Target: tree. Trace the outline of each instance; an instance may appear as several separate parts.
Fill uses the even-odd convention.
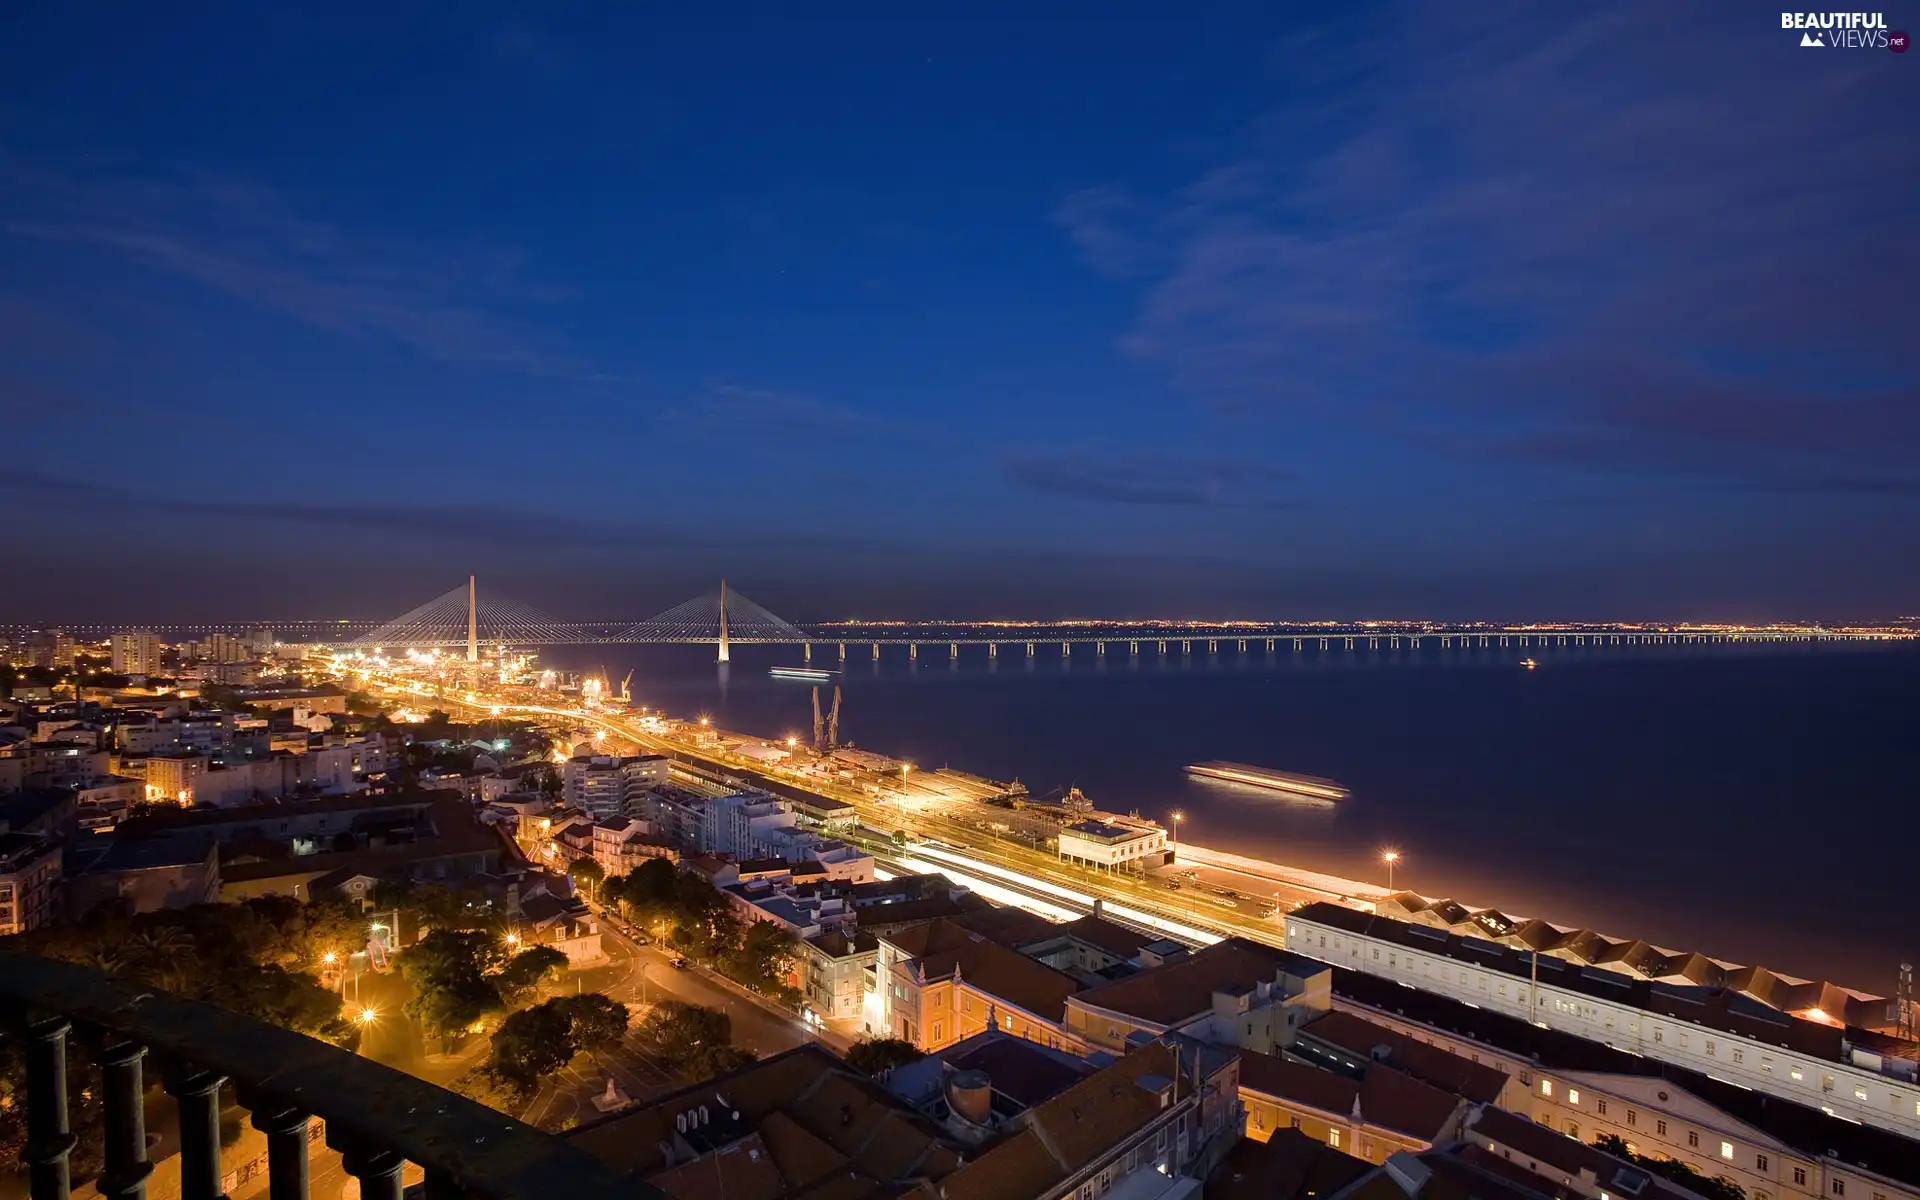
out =
[[[520,1086],[531,1088],[543,1076],[556,1072],[570,1062],[577,1050],[569,1015],[551,1002],[510,1014],[492,1037],[489,1065],[495,1074]]]
[[[906,1040],[890,1037],[866,1037],[852,1042],[845,1055],[846,1062],[866,1074],[876,1076],[885,1071],[917,1061],[925,1055],[922,1051]]]
[[[463,1036],[484,1013],[502,1005],[499,990],[488,974],[505,964],[505,952],[496,937],[485,931],[435,929],[396,959],[400,974],[414,987],[415,995],[403,1006],[407,1016],[419,1021],[427,1031],[445,1041]]]
[[[591,894],[597,885],[605,880],[605,871],[596,860],[589,857],[575,858],[568,866],[567,875],[578,885]]]
[[[1746,1200],[1746,1192],[1727,1178],[1706,1176],[1684,1162],[1637,1154],[1630,1149],[1624,1139],[1616,1135],[1606,1134],[1596,1138],[1592,1144],[1605,1153],[1633,1163],[1646,1170],[1676,1183],[1710,1200]]]
[[[569,961],[564,953],[550,946],[535,946],[513,956],[494,979],[502,1002],[510,1006],[516,1005],[531,997],[542,984],[549,982],[567,967]]]
[[[371,694],[363,690],[349,691],[343,703],[347,711],[353,714],[372,717],[380,715],[383,707]]]
[[[637,1041],[657,1061],[689,1080],[703,1079],[728,1071],[753,1060],[753,1055],[731,1046],[731,1021],[725,1013],[678,1001],[663,1001],[655,1006],[636,1033]]]
[[[775,998],[797,1009],[801,999],[798,990],[789,981],[793,955],[797,947],[797,939],[789,928],[771,922],[757,921],[747,925],[737,945],[727,949],[721,956],[721,967],[725,974],[753,990]]]
[[[626,1006],[598,993],[585,993],[558,997],[547,1003],[563,1012],[569,1020],[572,1038],[578,1051],[600,1055],[618,1046],[628,1031],[630,1014]]]

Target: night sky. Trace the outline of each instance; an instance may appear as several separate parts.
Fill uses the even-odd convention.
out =
[[[1862,619],[1920,612],[1920,53],[1806,48],[1761,5],[1431,3],[871,6],[27,3],[0,11],[0,620],[394,614],[476,572],[500,590],[570,618],[643,617],[727,577],[783,615]]]

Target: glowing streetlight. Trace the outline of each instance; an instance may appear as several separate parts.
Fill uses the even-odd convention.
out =
[[[793,735],[788,735],[786,742],[789,749],[794,748],[797,744],[797,737]]]
[[[510,932],[505,937],[505,943],[509,946],[514,946],[518,944],[519,940],[517,934]]]
[[[371,1026],[378,1018],[377,1010],[371,1007],[365,1007],[354,1017],[357,1023],[363,1026]]]
[[[327,951],[322,956],[322,960],[323,964],[331,966],[336,962],[337,956],[333,951]]]
[[[1394,867],[1401,857],[1400,853],[1396,850],[1389,849],[1382,852],[1382,860],[1387,867],[1389,878],[1389,892],[1394,890],[1393,878],[1394,874]]]
[[[1172,834],[1170,840],[1170,849],[1177,851],[1179,825],[1186,818],[1183,810],[1174,810],[1169,814],[1172,827]]]

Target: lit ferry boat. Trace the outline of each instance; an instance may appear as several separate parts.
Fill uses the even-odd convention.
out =
[[[809,681],[823,681],[831,679],[836,673],[831,671],[809,667],[776,666],[769,670],[769,675],[775,678]]]
[[[1189,765],[1186,770],[1195,775],[1269,789],[1308,799],[1330,802],[1346,799],[1350,794],[1347,789],[1332,781],[1323,778],[1277,771],[1251,765],[1221,761],[1210,761]]]

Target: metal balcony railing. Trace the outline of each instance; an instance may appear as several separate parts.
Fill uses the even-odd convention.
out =
[[[327,1142],[360,1185],[362,1200],[402,1200],[402,1170],[409,1161],[424,1169],[426,1200],[523,1200],[539,1196],[572,1200],[650,1200],[663,1194],[641,1181],[622,1177],[571,1144],[464,1098],[323,1042],[208,1005],[164,994],[86,966],[0,953],[0,1035],[22,1041],[26,1067],[27,1163],[33,1200],[69,1200],[69,1158],[76,1144],[69,1122],[68,1038],[85,1038],[102,1070],[104,1169],[96,1186],[104,1200],[144,1200],[150,1173],[144,1112],[145,1068],[149,1053],[178,1111],[182,1200],[223,1200],[220,1155],[220,1088],[228,1080],[268,1143],[269,1200],[308,1200],[309,1121],[323,1119]]]

